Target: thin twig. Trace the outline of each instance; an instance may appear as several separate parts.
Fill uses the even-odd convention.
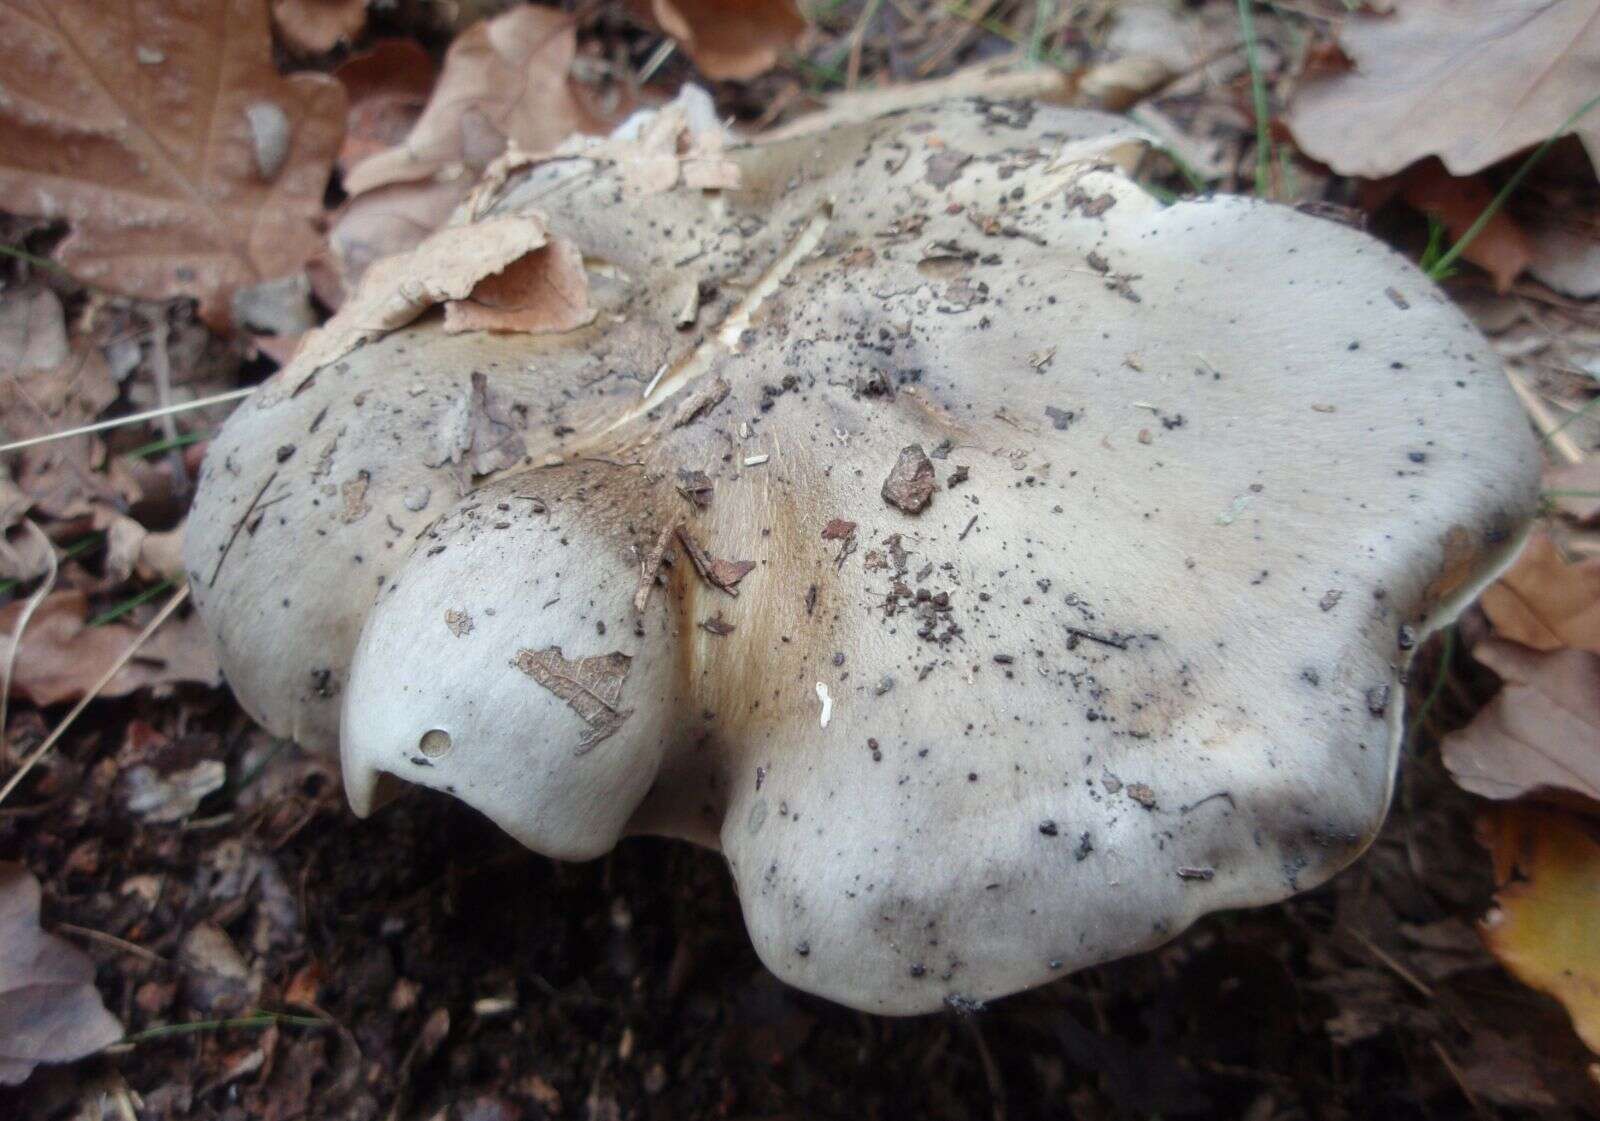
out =
[[[30,597],[19,616],[16,627],[5,655],[3,673],[0,677],[0,768],[10,767],[9,741],[6,735],[9,696],[15,664],[23,636],[32,616],[54,587],[58,574],[58,563],[53,544],[32,519],[24,519],[22,525],[34,534],[45,549],[47,567],[44,580]]]
[[[1508,365],[1503,365],[1504,375],[1533,421],[1534,426],[1550,447],[1569,464],[1581,463],[1585,458],[1585,453],[1567,433],[1563,432],[1546,406],[1518,371]]]
[[[66,922],[58,922],[55,929],[105,944],[153,963],[169,964],[166,958],[147,948],[108,933]]]
[[[214,586],[218,575],[237,538],[267,490],[276,479],[279,470],[275,469],[264,482],[253,498],[250,504],[235,523],[228,539],[224,546],[211,575],[208,581],[208,587]]]
[[[98,422],[55,433],[32,437],[8,443],[0,447],[0,453],[11,452],[59,440],[124,426],[183,412],[238,400],[255,392],[255,387],[247,387],[199,399]]]
[[[0,804],[4,802],[31,770],[63,736],[77,718],[163,623],[167,620],[189,595],[189,585],[185,585],[178,589],[150,622],[72,708],[39,746],[26,759],[0,790]]]

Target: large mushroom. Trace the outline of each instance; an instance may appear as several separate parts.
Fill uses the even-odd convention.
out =
[[[683,837],[725,853],[759,954],[787,982],[863,1010],[906,1014],[991,998],[1167,941],[1205,912],[1278,900],[1320,883],[1358,856],[1385,816],[1400,748],[1404,675],[1415,645],[1454,615],[1513,555],[1536,502],[1539,456],[1492,355],[1460,311],[1407,260],[1354,228],[1239,196],[1158,204],[1120,170],[1140,145],[1130,125],[1102,115],[972,98],[725,149],[679,105],[603,143],[504,161],[449,229],[373,273],[347,308],[229,421],[208,455],[187,544],[193,590],[241,703],[269,728],[341,756],[350,800],[365,815],[389,775],[453,793],[540,853],[597,857],[630,832]]]

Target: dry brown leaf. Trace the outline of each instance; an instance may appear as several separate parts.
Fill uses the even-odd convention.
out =
[[[352,196],[330,234],[348,288],[373,260],[412,247],[441,225],[472,188],[482,170],[511,144],[530,151],[552,149],[574,132],[603,132],[606,123],[583,103],[569,73],[577,49],[573,19],[551,8],[524,6],[469,28],[452,43],[432,95],[402,144],[364,159],[346,173],[345,186]]]
[[[1549,468],[1544,472],[1544,492],[1557,510],[1584,525],[1600,518],[1600,456],[1572,464]]]
[[[1452,177],[1438,160],[1430,158],[1401,174],[1395,186],[1398,196],[1414,210],[1436,217],[1444,226],[1452,243],[1460,239],[1491,204],[1494,193],[1480,177]],[[1503,209],[1498,209],[1462,252],[1465,259],[1481,268],[1491,276],[1498,291],[1505,292],[1533,259],[1533,246],[1527,234],[1513,217]]]
[[[367,0],[273,0],[272,7],[273,20],[284,40],[291,48],[302,53],[323,53],[331,50],[340,43],[354,39],[365,25]]]
[[[1534,533],[1515,564],[1484,592],[1480,604],[1499,636],[1541,652],[1569,648],[1600,654],[1600,557],[1568,564],[1548,533]]]
[[[0,1084],[15,1085],[25,1081],[37,1064],[68,1062],[94,1053],[122,1038],[122,1025],[106,1008],[94,984],[95,968],[92,959],[59,937],[46,932],[39,926],[41,893],[38,880],[19,864],[0,863]]]
[[[79,591],[56,591],[45,598],[29,622],[15,661],[11,695],[45,706],[82,697],[104,672],[131,646],[140,629],[118,622],[87,628],[87,597]],[[220,681],[220,672],[209,640],[196,614],[181,621],[172,620],[143,645],[136,656],[110,679],[101,696],[123,696],[141,688],[180,681],[214,685]],[[0,660],[9,655],[11,639],[25,603],[15,602],[0,610]]]
[[[416,43],[407,39],[382,40],[369,50],[346,59],[332,72],[346,91],[348,107],[345,134],[337,162],[342,173],[369,157],[401,143],[420,117],[437,78],[437,68],[431,55]]]
[[[110,6],[95,0],[9,0],[0,10],[0,204],[13,212],[65,220],[73,231],[57,250],[56,259],[85,284],[146,298],[196,296],[212,324],[227,324],[232,290],[294,272],[319,248],[324,190],[343,127],[345,97],[337,82],[322,74],[279,75],[273,66],[266,8],[259,0],[224,0],[202,5]]]
[[[1475,647],[1473,656],[1500,676],[1504,684],[1499,694],[1466,727],[1446,736],[1442,745],[1443,762],[1458,785],[1480,796],[1503,800],[1536,793],[1576,794],[1600,805],[1600,656],[1572,649],[1538,654],[1512,642],[1490,640]]]
[[[500,332],[545,333],[566,331],[590,322],[597,313],[588,302],[588,283],[581,252],[571,242],[553,237],[549,243],[528,253],[478,282],[464,299],[449,301],[445,307],[445,331],[453,334],[479,329]]]
[[[1465,177],[1551,136],[1600,86],[1600,0],[1566,0],[1562,3],[1508,4],[1500,0],[1398,0],[1391,16],[1353,13],[1337,27],[1338,44],[1355,65],[1343,74],[1312,76],[1299,87],[1287,119],[1300,148],[1343,174],[1375,178],[1390,175],[1428,155],[1438,155],[1452,174]],[[1591,113],[1574,127],[1595,162],[1600,165],[1600,114]]]
[[[1562,811],[1514,805],[1494,808],[1486,817],[1481,832],[1492,853],[1497,884],[1496,907],[1483,919],[1483,932],[1489,948],[1520,981],[1560,1000],[1571,1016],[1578,1035],[1590,1049],[1600,1054],[1600,937],[1596,937],[1596,916],[1600,914],[1600,844],[1593,822]]]
[[[277,375],[279,383],[297,388],[317,370],[356,347],[408,323],[433,306],[469,300],[482,283],[529,256],[536,256],[563,243],[547,233],[543,221],[531,215],[509,215],[477,223],[442,228],[409,252],[386,257],[369,269],[359,288],[324,326],[307,334],[292,362]],[[532,302],[517,310],[525,322],[542,324],[537,330],[564,330],[588,322],[594,314],[587,301],[587,281],[580,254],[569,245],[543,256],[532,272],[542,283],[521,292],[520,297]]]
[[[740,80],[752,78],[775,66],[781,52],[792,45],[806,29],[806,22],[794,0],[650,0],[649,10],[657,24],[682,46],[701,72],[710,78]]]

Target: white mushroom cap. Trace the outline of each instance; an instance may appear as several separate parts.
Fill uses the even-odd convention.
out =
[[[213,448],[190,532],[197,596],[242,701],[270,726],[329,743],[333,699],[309,691],[294,652],[313,648],[342,694],[342,754],[351,801],[364,813],[383,773],[451,791],[540,852],[592,857],[628,831],[685,836],[726,853],[757,951],[792,984],[866,1010],[907,1014],[1000,995],[1164,941],[1209,910],[1275,901],[1323,881],[1365,849],[1387,809],[1403,723],[1401,678],[1415,643],[1454,614],[1512,555],[1536,501],[1539,456],[1489,350],[1460,312],[1406,260],[1360,232],[1283,207],[1236,197],[1158,205],[1109,161],[1129,150],[1128,126],[1104,116],[975,99],[729,151],[741,189],[633,194],[621,158],[564,158],[513,171],[465,217],[543,213],[551,233],[583,251],[598,316],[560,336],[447,335],[435,314],[341,357],[299,392],[241,412]],[[527,455],[486,483],[422,458],[474,371],[500,418],[520,418]],[[272,450],[322,411],[340,440],[321,479],[269,477]],[[203,570],[256,492],[277,504],[234,542],[213,586]],[[335,496],[362,470],[370,513],[346,524]],[[402,496],[421,485],[437,496],[421,511]]]

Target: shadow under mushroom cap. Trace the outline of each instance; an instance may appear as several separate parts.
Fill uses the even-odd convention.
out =
[[[1206,911],[1280,899],[1321,882],[1363,851],[1387,809],[1401,729],[1402,678],[1413,644],[1452,615],[1512,554],[1537,501],[1538,453],[1492,355],[1466,319],[1409,262],[1359,231],[1244,197],[1156,204],[1117,168],[1137,143],[1126,122],[1095,114],[970,99],[728,152],[740,189],[639,192],[618,159],[570,156],[511,170],[460,219],[539,218],[552,240],[581,250],[594,318],[563,334],[449,334],[435,311],[311,370],[292,365],[232,419],[209,453],[188,543],[194,592],[241,702],[268,727],[341,755],[353,804],[367,812],[383,773],[457,794],[529,846],[558,857],[593,857],[630,831],[683,836],[726,853],[757,950],[785,981],[871,1012],[912,1013],[1000,995],[1167,940]]]

